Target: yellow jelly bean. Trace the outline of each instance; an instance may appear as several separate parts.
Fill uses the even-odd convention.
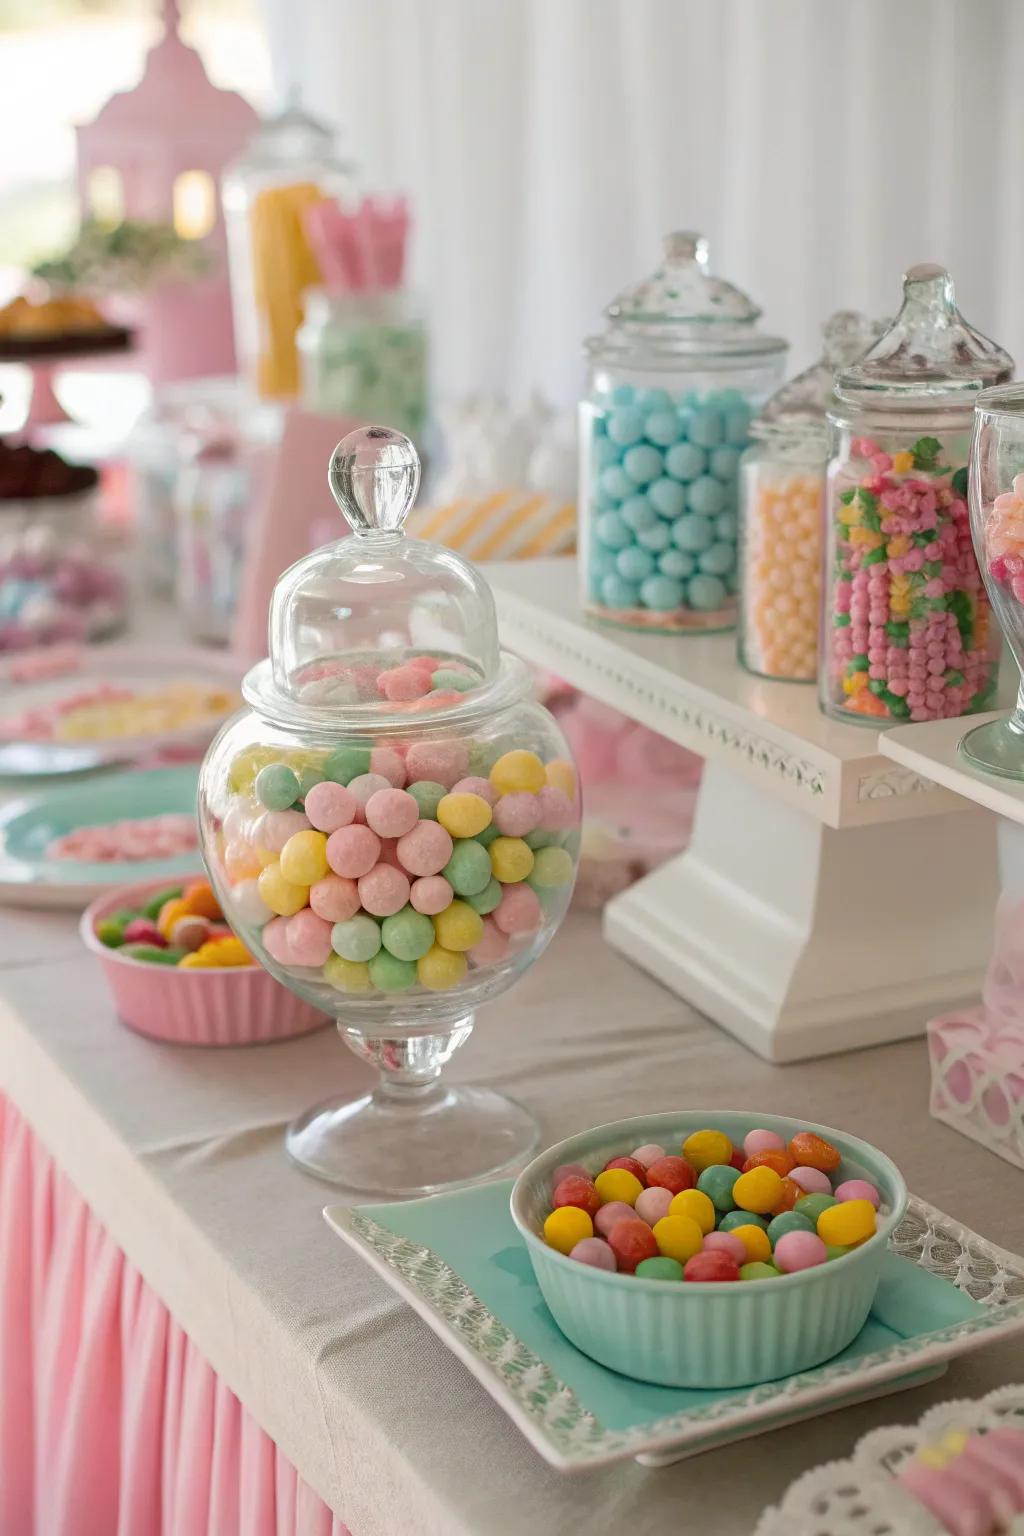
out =
[[[653,1234],[661,1256],[673,1258],[683,1264],[702,1248],[704,1234],[696,1221],[688,1216],[670,1214],[656,1222],[653,1228]]]
[[[577,783],[577,778],[575,770],[572,764],[566,760],[554,759],[546,765],[546,778],[548,785],[562,791],[571,800],[576,799]]]
[[[436,819],[453,838],[473,838],[485,829],[492,821],[492,808],[483,797],[471,792],[448,793],[437,804]]]
[[[730,1236],[735,1236],[743,1243],[747,1253],[747,1262],[765,1262],[771,1259],[772,1247],[767,1234],[761,1227],[751,1224],[730,1228]]]
[[[539,757],[534,752],[518,749],[506,753],[495,762],[490,772],[490,781],[501,795],[517,792],[537,793],[547,782],[546,770]]]
[[[722,1132],[710,1129],[703,1129],[693,1133],[684,1140],[682,1147],[682,1154],[698,1174],[710,1166],[722,1164],[729,1164],[733,1154],[733,1147],[729,1138]]]
[[[242,941],[232,935],[210,940],[201,945],[197,953],[205,957],[211,965],[224,966],[243,966],[255,964],[252,956]]]
[[[350,994],[366,993],[372,990],[368,964],[364,962],[350,961],[333,952],[324,964],[323,975],[326,981],[337,990]]]
[[[438,944],[434,944],[417,962],[417,979],[422,986],[431,991],[443,991],[455,986],[464,976],[469,966],[464,953],[443,948]]]
[[[688,1189],[680,1192],[673,1197],[667,1213],[671,1216],[684,1216],[696,1222],[703,1235],[715,1229],[717,1212],[712,1201],[702,1190]]]
[[[877,1224],[876,1212],[872,1203],[865,1199],[855,1199],[841,1202],[822,1211],[817,1222],[818,1234],[826,1244],[848,1246],[859,1244],[874,1234]]]
[[[503,884],[523,882],[530,874],[534,864],[534,853],[522,838],[512,837],[498,837],[491,843],[489,851],[493,875]]]
[[[644,1187],[636,1176],[627,1169],[606,1169],[595,1177],[594,1183],[601,1201],[602,1205],[615,1201],[620,1201],[633,1207]]]
[[[433,920],[437,945],[446,950],[463,952],[473,948],[478,943],[484,932],[483,919],[468,903],[455,899],[444,911],[436,915]]]
[[[291,916],[306,906],[308,902],[308,887],[294,883],[286,879],[282,873],[279,864],[275,862],[262,870],[257,882],[259,893],[268,907],[278,915]]]
[[[326,852],[327,837],[323,832],[310,829],[295,833],[286,841],[281,851],[279,860],[281,873],[286,880],[297,886],[309,886],[324,878],[328,871]]]
[[[593,1223],[587,1212],[577,1207],[563,1206],[552,1211],[545,1220],[543,1230],[544,1237],[547,1244],[563,1254],[568,1255],[578,1242],[593,1235]]]
[[[774,1169],[762,1165],[740,1175],[732,1187],[732,1198],[738,1208],[757,1214],[766,1215],[777,1207],[783,1194],[782,1178]]]
[[[209,968],[210,962],[201,956],[199,951],[194,951],[184,955],[177,963],[177,968],[196,969]]]
[[[895,474],[907,474],[913,469],[914,456],[912,452],[904,450],[898,452],[893,455],[892,464],[892,469]]]

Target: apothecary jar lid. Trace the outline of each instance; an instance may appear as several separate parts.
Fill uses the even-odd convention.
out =
[[[859,358],[882,333],[883,325],[854,310],[841,310],[833,313],[822,327],[822,355],[814,364],[785,383],[768,401],[751,425],[751,437],[763,440],[784,436],[805,439],[824,450],[827,446],[827,413],[831,400],[837,370]]]

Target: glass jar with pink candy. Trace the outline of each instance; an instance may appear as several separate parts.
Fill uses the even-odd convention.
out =
[[[967,501],[967,463],[974,404],[982,389],[1008,380],[1014,368],[1009,354],[968,325],[956,307],[952,279],[942,267],[922,264],[905,273],[902,306],[893,324],[863,357],[837,374],[830,420],[831,447],[826,496],[826,550],[819,674],[821,708],[834,718],[873,725],[952,718],[989,708],[996,688],[1000,642],[972,543]]]

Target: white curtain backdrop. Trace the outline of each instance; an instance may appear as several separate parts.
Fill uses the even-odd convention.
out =
[[[821,319],[838,306],[893,313],[904,267],[923,260],[948,264],[967,318],[1024,360],[1024,8],[1022,0],[386,0],[264,0],[279,85],[298,80],[308,107],[336,123],[368,186],[409,190],[418,216],[414,275],[428,302],[434,330],[436,385],[442,400],[487,388],[520,400],[535,386],[565,404],[577,397],[582,375],[579,346],[618,289],[656,266],[664,231],[697,228],[710,237],[713,268],[751,293],[764,308],[764,326],[791,339],[793,369],[813,359]]]

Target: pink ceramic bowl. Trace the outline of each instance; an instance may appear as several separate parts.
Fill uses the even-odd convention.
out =
[[[121,909],[135,907],[168,884],[166,878],[108,892],[91,904],[82,915],[80,930],[85,946],[100,958],[121,1022],[152,1038],[186,1045],[233,1046],[266,1043],[301,1036],[330,1022],[326,1016],[279,984],[260,966],[183,969],[138,961],[104,945],[96,935],[96,923]]]

